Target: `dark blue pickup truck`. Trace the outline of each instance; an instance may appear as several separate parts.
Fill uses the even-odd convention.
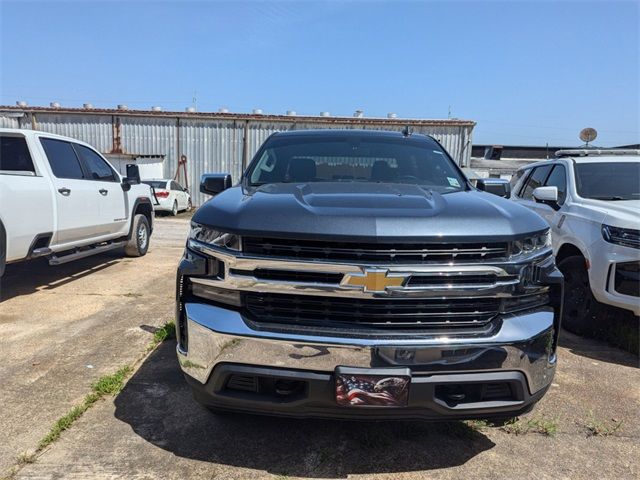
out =
[[[215,411],[231,410],[284,416],[365,419],[417,418],[426,419],[507,418],[527,411],[544,395],[554,376],[562,297],[562,277],[554,265],[547,223],[538,215],[506,199],[474,188],[435,138],[405,132],[323,130],[276,133],[266,140],[235,187],[228,174],[203,175],[200,190],[213,196],[194,215],[186,250],[179,266],[177,282],[178,359],[197,400]]]

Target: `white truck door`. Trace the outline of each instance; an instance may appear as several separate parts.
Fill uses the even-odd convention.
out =
[[[562,207],[565,203],[567,192],[567,180],[566,169],[564,165],[558,163],[553,166],[553,169],[547,178],[544,186],[555,186],[558,190],[558,204],[555,209],[548,205],[540,204],[540,213],[547,221],[550,225],[554,236],[557,234],[562,214]]]
[[[54,211],[53,200],[49,175],[44,175],[41,166],[41,162],[33,162],[40,149],[29,140],[29,146],[24,134],[3,132],[0,136],[0,220],[4,223],[5,231],[7,235],[6,252],[6,261],[21,260],[26,257],[37,235],[50,235],[54,230]]]
[[[533,197],[533,192],[537,187],[544,186],[545,182],[551,171],[553,165],[543,165],[534,168],[526,181],[526,184],[519,190],[516,201],[539,214],[549,222],[549,211],[554,212],[548,205],[541,204],[535,201]]]
[[[107,234],[115,234],[119,232],[124,228],[127,221],[126,204],[127,199],[126,194],[121,187],[120,178],[112,167],[95,151],[85,146],[78,144],[73,144],[78,156],[83,162],[89,177],[87,181],[93,186],[95,194],[99,200],[100,229]]]
[[[99,227],[99,203],[100,195],[96,190],[95,184],[86,180],[85,173],[71,143],[63,140],[41,137],[40,141],[47,157],[51,170],[56,206],[57,225],[52,244],[56,245],[77,242],[99,236],[103,233]]]

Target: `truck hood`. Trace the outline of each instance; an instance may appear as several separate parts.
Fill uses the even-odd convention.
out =
[[[380,242],[434,241],[439,242],[505,241],[548,229],[546,222],[535,213],[515,203],[488,193],[473,190],[442,194],[414,185],[403,184],[329,182],[298,184],[270,184],[255,188],[237,186],[227,190],[206,202],[194,215],[193,221],[217,229],[242,235],[288,238]]]
[[[606,201],[593,200],[593,202],[598,202],[606,215],[602,223],[609,225],[624,228],[638,229],[638,220],[640,217],[640,200]]]

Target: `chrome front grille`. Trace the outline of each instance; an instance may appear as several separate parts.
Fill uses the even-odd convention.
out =
[[[257,237],[242,237],[242,247],[245,254],[276,258],[283,258],[328,261],[383,264],[411,264],[461,262],[507,258],[509,253],[509,245],[505,242],[488,243],[432,244],[382,244],[339,242],[329,242],[310,240],[295,240]]]
[[[496,326],[494,320],[502,313],[545,305],[544,300],[536,297],[548,288],[539,285],[530,273],[538,263],[550,258],[550,250],[518,262],[507,260],[455,262],[445,260],[457,247],[450,245],[440,248],[440,253],[447,252],[438,262],[403,263],[416,252],[404,246],[399,250],[408,255],[372,264],[363,260],[346,262],[347,255],[365,255],[368,260],[381,253],[380,248],[374,252],[366,247],[342,250],[336,250],[333,243],[324,244],[324,254],[331,256],[332,260],[314,258],[318,251],[295,247],[315,242],[285,242],[290,253],[279,250],[276,257],[275,245],[243,238],[243,251],[235,252],[198,244],[199,252],[217,260],[224,268],[219,275],[193,276],[189,278],[191,295],[241,311],[247,320],[263,328],[312,329],[316,328],[369,329],[372,333],[401,331],[482,335]],[[507,245],[492,251],[488,244],[474,250],[467,247],[468,255],[485,256],[504,256],[508,249]],[[337,251],[345,254],[345,258],[334,258]],[[383,255],[390,255],[388,248]]]

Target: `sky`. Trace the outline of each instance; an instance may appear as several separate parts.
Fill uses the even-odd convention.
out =
[[[477,121],[472,140],[477,144],[578,146],[578,132],[585,127],[595,127],[599,133],[595,145],[610,146],[640,142],[640,1],[446,1],[285,1],[203,1],[0,1],[0,105],[14,105],[18,99],[43,107],[56,100],[64,106],[80,107],[84,102],[111,109],[119,103],[144,110],[159,104],[164,110],[181,111],[195,104],[199,111],[216,111],[223,106],[233,112],[247,113],[258,107],[265,113],[282,114],[291,109],[304,116],[328,111],[337,116],[352,116],[355,110],[363,110],[366,117],[383,117],[393,111],[401,118],[458,118]]]

